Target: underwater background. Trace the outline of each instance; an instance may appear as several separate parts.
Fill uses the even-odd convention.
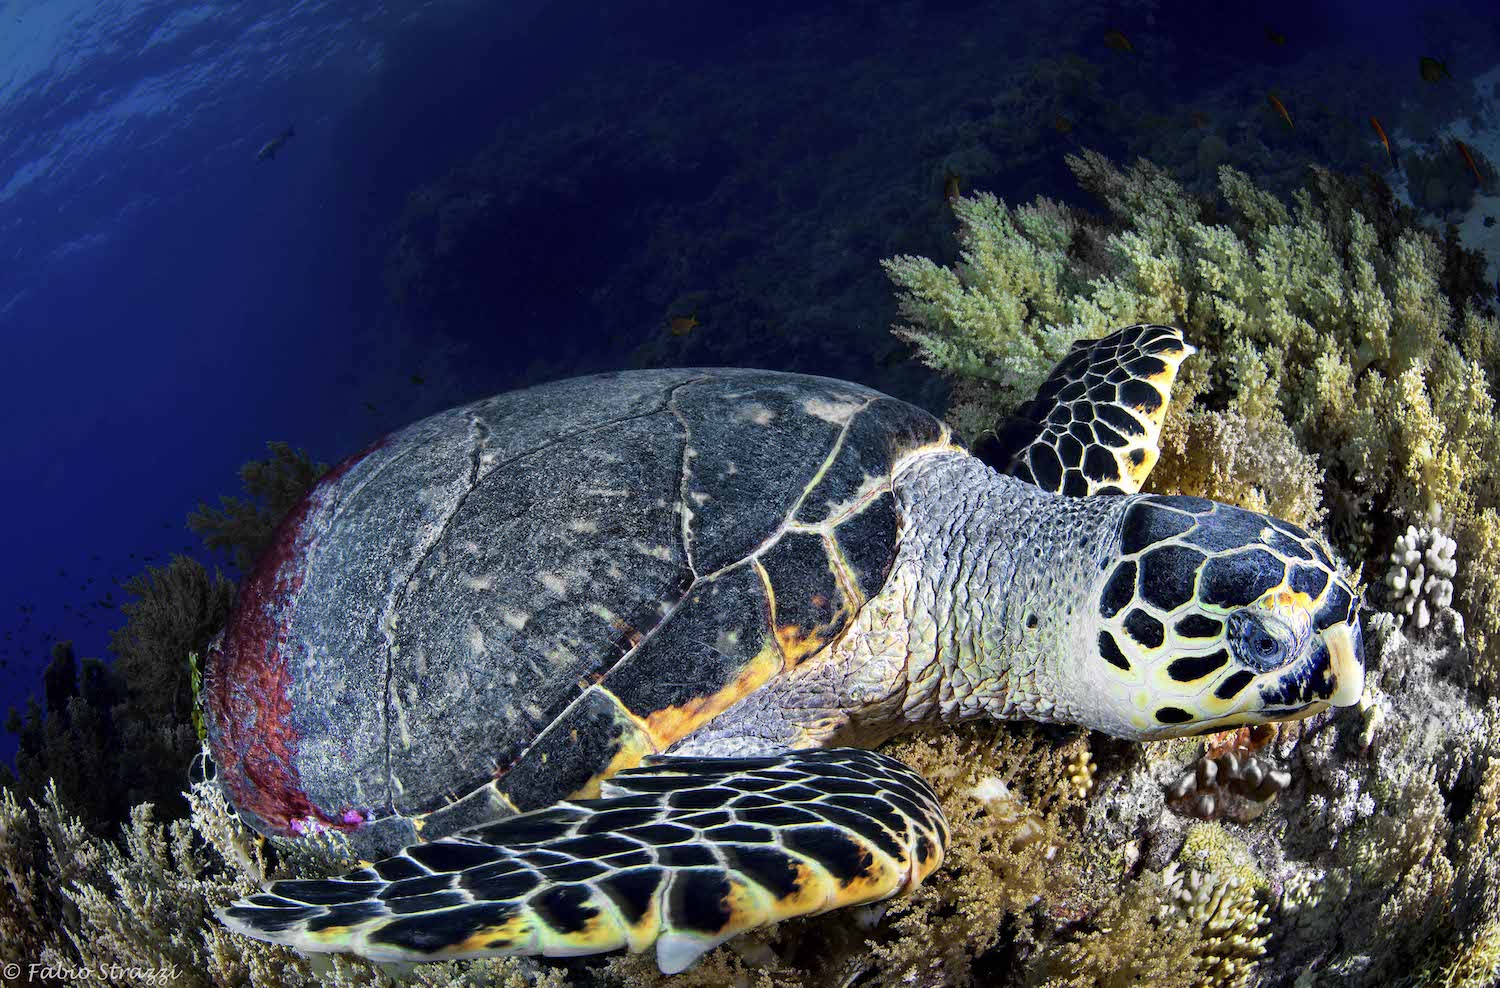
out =
[[[1244,878],[1266,897],[1234,914],[1249,939],[1281,930],[1297,964],[1204,966],[1190,983],[1285,983],[1338,965],[1300,947],[1334,928],[1403,929],[1413,940],[1388,958],[1364,948],[1326,983],[1492,983],[1500,950],[1487,805],[1500,805],[1493,670],[1500,670],[1500,524],[1493,399],[1500,361],[1500,20],[1491,3],[1066,4],[940,0],[689,4],[682,2],[166,3],[3,0],[0,18],[0,418],[7,426],[0,656],[1,772],[24,807],[0,833],[1,857],[50,778],[81,823],[76,846],[114,840],[135,802],[155,802],[158,823],[184,817],[193,741],[188,659],[222,623],[233,588],[275,520],[318,471],[394,428],[468,400],[564,376],[627,367],[742,365],[847,377],[946,415],[959,431],[1006,409],[1061,352],[1048,329],[1186,321],[1210,368],[1186,381],[1183,418],[1150,489],[1205,494],[1321,527],[1389,615],[1388,714],[1367,714],[1345,745],[1407,702],[1440,712],[1439,723],[1360,791],[1326,753],[1316,817],[1341,836],[1388,817],[1353,864],[1324,862],[1290,880]],[[1367,324],[1355,296],[1282,332],[1264,298],[1293,295],[1268,279],[1277,221],[1323,233],[1288,246],[1286,257],[1324,246],[1352,267],[1362,253],[1397,313],[1386,345],[1326,327]],[[1007,933],[931,983],[994,983],[1026,959],[1029,983],[1108,982],[1098,956],[1026,928],[1046,877],[1005,875],[1014,898],[968,911]],[[1094,753],[1027,748],[1030,769],[1162,777],[1171,801],[1203,809],[1167,762],[1124,769],[1126,756],[1096,740]],[[1182,270],[1212,255],[1261,271],[1252,290],[1136,261],[1186,258],[1189,200],[1201,225],[1234,224],[1242,245],[1207,244]],[[961,296],[984,281],[980,263],[943,289],[914,258],[947,268],[979,243],[993,246],[992,290],[1020,301],[1024,314],[967,321]],[[1308,920],[1324,886],[1391,893],[1328,919]],[[1025,847],[1084,811],[1073,793],[1021,826]],[[1399,558],[1431,551],[1441,586],[1410,592]],[[78,913],[60,899],[22,916],[49,922]],[[1183,299],[1158,311],[1139,301],[1153,283]],[[1144,960],[1115,983],[1169,982]],[[930,758],[981,758],[963,737]],[[1430,248],[1403,247],[1415,229],[1430,231]],[[26,899],[13,879],[0,913]],[[909,962],[890,946],[886,978]],[[1130,831],[1117,816],[1092,834]],[[1347,229],[1351,209],[1374,229]]]

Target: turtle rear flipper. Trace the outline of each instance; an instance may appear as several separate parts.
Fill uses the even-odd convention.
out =
[[[1078,496],[1137,493],[1159,456],[1158,442],[1178,367],[1195,350],[1175,327],[1143,324],[1125,328],[1098,340],[1079,340],[1038,389],[1038,394],[976,443],[972,453],[992,467],[1052,492]]]
[[[407,848],[401,854],[337,879],[284,880],[219,912],[224,923],[243,934],[310,952],[351,952],[377,960],[419,961],[509,954],[582,955],[626,947],[639,952],[654,942],[661,971],[674,974],[737,933],[783,919],[882,899],[914,887],[940,864],[949,832],[936,798],[921,777],[890,757],[857,749],[821,749],[757,758],[652,757],[641,767],[620,772],[604,784],[604,798],[563,803],[444,839]]]

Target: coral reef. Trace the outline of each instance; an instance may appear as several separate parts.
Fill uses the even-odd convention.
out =
[[[1257,960],[1266,952],[1268,917],[1268,907],[1251,887],[1238,875],[1220,877],[1213,872],[1190,868],[1179,871],[1175,861],[1162,876],[1169,902],[1161,908],[1160,917],[1164,922],[1183,930],[1198,932],[1200,943],[1188,956],[1188,963],[1203,984],[1239,988],[1254,983]]]
[[[1500,959],[1500,704],[1486,695],[1500,668],[1500,527],[1492,382],[1500,368],[1500,336],[1493,316],[1472,305],[1473,259],[1392,205],[1387,190],[1317,172],[1290,207],[1229,167],[1218,169],[1222,201],[1202,201],[1144,162],[1123,173],[1095,155],[1071,158],[1076,173],[1110,210],[1101,218],[1044,199],[1014,210],[984,193],[956,200],[963,254],[952,268],[907,257],[886,264],[902,291],[902,334],[956,384],[952,421],[968,436],[991,426],[1072,340],[1143,318],[1179,322],[1202,351],[1185,369],[1153,483],[1160,490],[1205,494],[1318,525],[1354,560],[1374,563],[1399,543],[1408,600],[1419,561],[1429,614],[1447,594],[1463,622],[1384,619],[1371,621],[1366,702],[1277,729],[1143,745],[1035,725],[965,726],[896,741],[886,749],[931,779],[954,828],[943,869],[913,894],[875,907],[786,922],[732,941],[669,983],[678,986],[1107,986],[1492,984]],[[185,820],[160,795],[166,779],[89,792],[88,779],[127,779],[125,767],[100,760],[132,724],[170,727],[153,757],[169,763],[189,751],[192,653],[227,601],[226,586],[176,563],[132,589],[141,602],[117,648],[125,661],[115,682],[59,652],[45,701],[20,723],[34,766],[0,798],[0,960],[173,968],[187,984],[246,985],[667,985],[648,955],[559,962],[483,961],[395,969],[342,958],[315,960],[232,936],[211,920],[212,909],[276,876],[327,874],[348,864],[336,837],[266,843],[241,826],[211,786],[194,787]],[[319,472],[305,458],[278,447],[243,478],[251,497],[198,511],[195,528],[248,563],[284,508]],[[1438,503],[1448,508],[1454,551],[1417,523]],[[155,793],[160,810],[137,805],[119,830],[73,815],[125,814],[138,793]],[[1223,155],[1209,144],[1204,168]]]
[[[1430,151],[1409,153],[1403,157],[1403,168],[1412,200],[1421,209],[1439,215],[1461,212],[1470,206],[1482,187],[1452,140],[1436,141]],[[1493,181],[1496,172],[1494,165],[1478,149],[1469,149],[1475,164],[1487,182]]]

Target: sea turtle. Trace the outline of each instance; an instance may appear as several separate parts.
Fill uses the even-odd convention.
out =
[[[949,831],[935,795],[915,772],[870,747],[912,726],[986,717],[1073,723],[1131,739],[1163,738],[1297,717],[1358,701],[1363,691],[1363,648],[1355,596],[1318,539],[1292,524],[1203,499],[1135,494],[1155,459],[1169,388],[1190,347],[1175,328],[1141,325],[1077,344],[1021,412],[966,452],[929,413],[854,383],[761,370],[695,369],[620,372],[547,384],[445,411],[387,437],[329,471],[290,515],[243,588],[230,624],[210,655],[207,708],[211,750],[232,803],[259,829],[284,835],[329,826],[391,856],[334,880],[282,880],[219,913],[233,930],[313,952],[350,951],[375,959],[422,960],[512,953],[567,955],[655,945],[661,970],[673,973],[736,933],[787,917],[880,899],[914,887],[940,863]]]

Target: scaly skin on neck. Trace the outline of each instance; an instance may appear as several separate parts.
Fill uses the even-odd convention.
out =
[[[827,651],[778,678],[672,749],[681,754],[753,754],[830,744],[872,745],[919,724],[948,723],[979,717],[1087,723],[1089,686],[1079,675],[1096,653],[1094,625],[1088,614],[1107,559],[1117,553],[1119,522],[1131,497],[1079,499],[1050,494],[991,469],[964,452],[955,449],[921,452],[899,467],[892,485],[905,523],[897,560],[882,592],[868,601],[846,634]]]

